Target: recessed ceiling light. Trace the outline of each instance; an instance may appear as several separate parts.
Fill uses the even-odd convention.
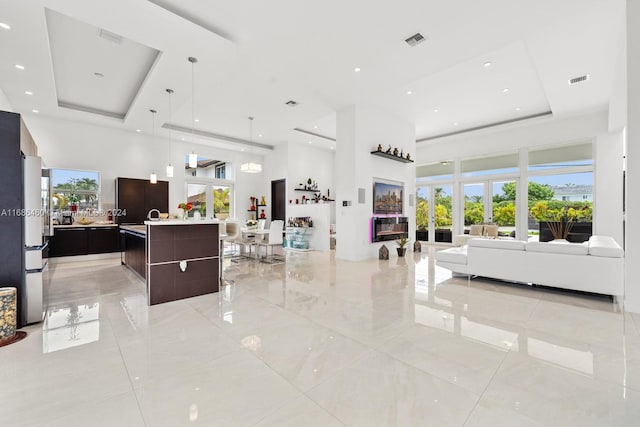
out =
[[[318,129],[318,126],[316,125],[313,126],[314,129]]]
[[[458,122],[454,122],[453,125],[454,126],[458,126]]]
[[[184,141],[186,139],[183,137],[181,137],[181,141]]]
[[[412,94],[412,90],[411,92],[410,90],[406,92],[408,94],[406,95],[411,95]]]
[[[246,148],[242,148],[241,151],[244,152],[246,151]]]
[[[95,72],[93,73],[95,77],[100,78],[104,78],[104,74],[99,72]]]
[[[136,129],[136,132],[140,133],[141,131],[141,129]]]
[[[361,70],[361,68],[357,67],[355,69],[354,67],[354,72],[360,72]]]
[[[522,109],[520,107],[516,107],[515,109],[516,111],[520,111]]]
[[[434,113],[438,113],[440,111],[438,109],[434,109],[433,111]]]
[[[492,66],[492,62],[488,61],[483,64],[485,68],[491,67]]]
[[[3,22],[0,22],[0,28],[2,28],[6,30],[10,30],[11,28],[11,26]]]
[[[26,68],[23,65],[17,64],[16,63],[15,68],[16,68],[20,70],[24,70]]]
[[[199,119],[196,119],[193,121],[198,122],[199,122]]]
[[[308,141],[309,144],[312,144],[312,141]]]
[[[27,95],[32,95],[34,94],[30,91],[25,91],[24,93]]]
[[[505,88],[501,91],[504,93],[508,93],[510,90],[509,88]]]
[[[262,134],[258,134],[258,137],[263,137],[263,135]]]
[[[32,112],[37,114],[38,112],[39,114],[39,110],[35,109],[33,109]]]
[[[449,162],[447,161],[443,161],[442,160],[441,165],[445,166],[449,164]]]

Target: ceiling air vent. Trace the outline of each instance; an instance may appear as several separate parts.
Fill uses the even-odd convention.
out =
[[[117,44],[121,44],[123,37],[119,35],[109,31],[102,29],[98,29],[98,36],[104,39],[114,43]]]
[[[589,80],[589,74],[573,78],[568,81],[569,85],[572,85]]]
[[[287,106],[294,107],[298,105],[298,102],[297,102],[293,100],[290,100],[285,103]]]
[[[406,39],[405,38],[405,42],[410,46],[413,47],[426,40],[426,38],[419,33],[417,33]]]

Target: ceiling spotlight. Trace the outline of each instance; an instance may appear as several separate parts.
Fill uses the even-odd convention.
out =
[[[6,30],[10,30],[11,28],[11,26],[3,22],[0,22],[0,28],[2,28]]]
[[[199,119],[195,119],[195,122],[199,122]]]
[[[141,131],[141,129],[136,129],[136,132],[140,133]]]
[[[314,129],[318,129],[318,126],[316,125],[313,126]]]
[[[504,93],[508,93],[510,91],[509,88],[505,88],[501,91]]]
[[[458,122],[454,122],[453,125],[454,126],[458,126]]]
[[[258,137],[263,137],[263,135],[262,134],[258,134]]]
[[[308,141],[309,144],[312,144],[312,141]]]
[[[32,95],[34,94],[30,91],[25,91],[24,93],[27,95]]]
[[[355,69],[354,67],[354,72],[360,72],[361,70],[361,68],[357,67]]]
[[[492,66],[492,62],[488,61],[483,64],[485,68],[491,67]]]
[[[412,90],[411,92],[410,90],[406,92],[408,94],[406,95],[411,95],[412,94]]]
[[[515,111],[519,111],[522,109],[520,107],[516,107],[515,110]]]
[[[434,113],[438,113],[440,111],[438,109],[434,109],[433,111]]]
[[[441,165],[446,166],[450,163],[447,161],[443,161],[442,160]]]
[[[17,64],[16,63],[15,68],[16,68],[20,70],[24,70],[26,68],[23,65]]]
[[[104,74],[99,72],[94,72],[93,75],[98,78],[104,78]]]
[[[39,110],[35,109],[33,109],[32,112],[37,114],[38,112],[39,114]]]

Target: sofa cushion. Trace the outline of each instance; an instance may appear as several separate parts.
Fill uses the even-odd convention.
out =
[[[470,228],[469,235],[480,236],[482,236],[483,232],[483,225],[471,225]]]
[[[590,252],[588,246],[580,243],[558,242],[550,241],[552,242],[537,242],[533,241],[526,244],[526,251],[531,252],[556,253],[561,254],[586,255]]]
[[[480,238],[471,238],[467,244],[468,246],[498,249],[525,250],[525,242],[517,240],[488,239]]]
[[[485,225],[484,228],[484,233],[485,233],[487,237],[498,237],[498,233],[499,227],[500,226],[491,224],[492,225]]]
[[[611,236],[591,236],[588,242],[588,253],[594,256],[614,258],[620,258],[624,256],[624,251]]]
[[[435,257],[438,261],[451,263],[456,264],[467,264],[467,247],[454,247],[436,252]]]

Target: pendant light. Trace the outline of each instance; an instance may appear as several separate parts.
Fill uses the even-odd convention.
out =
[[[175,92],[171,89],[169,88],[165,90],[168,93],[169,97],[169,123],[171,123],[172,117],[172,94]],[[170,161],[166,167],[166,176],[171,179],[174,175],[174,169]],[[173,141],[171,127],[169,127],[170,141]],[[171,143],[170,145],[170,154],[171,152]]]
[[[191,114],[192,112],[191,128],[192,144],[194,143],[194,139],[195,131],[194,133],[195,115],[195,64],[198,60],[194,57],[188,57],[188,61],[191,63],[192,73],[192,77],[191,81],[192,85],[192,103]],[[197,154],[192,151],[188,158],[188,163],[190,168],[197,168]]]
[[[262,172],[262,165],[256,162],[252,162],[253,146],[253,134],[252,125],[254,118],[252,117],[248,117],[250,126],[250,141],[251,143],[249,155],[249,161],[245,163],[241,164],[241,172],[250,173],[254,174]]]
[[[151,131],[152,139],[151,137],[152,145],[152,153],[155,147],[155,115],[157,111],[153,109],[148,110],[152,113],[152,127]],[[155,171],[150,174],[150,178],[149,179],[151,184],[157,184],[157,175]]]

